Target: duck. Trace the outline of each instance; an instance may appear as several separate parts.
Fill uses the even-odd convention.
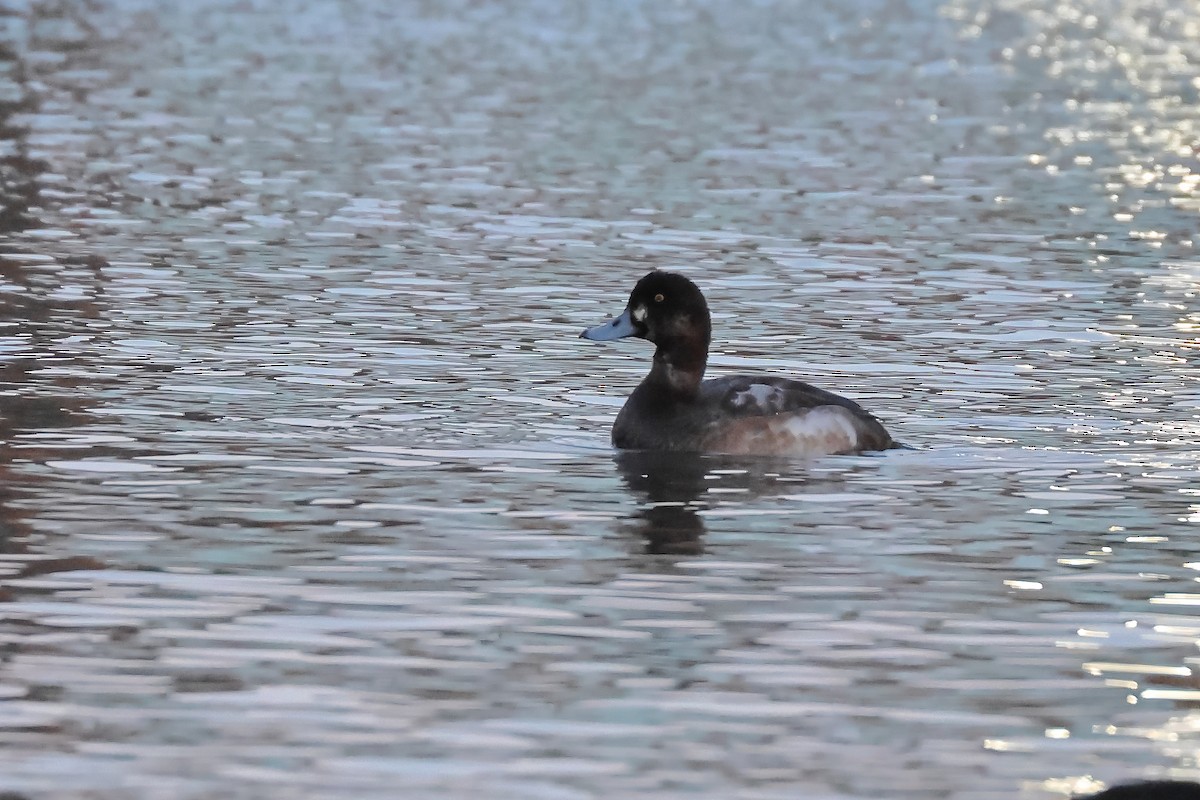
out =
[[[616,449],[728,455],[801,457],[872,452],[901,447],[876,418],[852,400],[794,379],[770,375],[732,375],[704,380],[713,329],[708,304],[700,288],[684,274],[655,270],[641,278],[634,287],[623,312],[609,321],[583,331],[580,336],[591,341],[610,341],[633,337],[647,340],[656,346],[649,373],[629,395],[612,426],[611,441]]]

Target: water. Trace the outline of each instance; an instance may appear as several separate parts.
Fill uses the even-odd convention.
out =
[[[504,798],[1052,798],[1139,776],[1198,777],[1198,467],[1196,87],[1200,85],[1200,17],[1166,1],[756,4],[361,3],[15,4],[4,12],[0,385],[1,621],[0,789],[89,797]],[[575,335],[620,309],[633,282],[650,268],[683,269],[706,289],[716,317],[712,372],[756,370],[804,377],[857,398],[915,450],[813,462],[616,457],[606,442],[615,411],[648,365],[644,343],[597,345]]]

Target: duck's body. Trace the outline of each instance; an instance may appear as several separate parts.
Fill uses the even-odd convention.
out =
[[[632,393],[618,415],[612,431],[612,444],[621,449],[632,449],[755,455],[810,456],[886,449],[895,445],[882,425],[854,402],[796,380],[769,376],[737,375],[702,381],[695,395],[680,397],[661,391],[648,378]]]
[[[658,345],[650,373],[632,393],[618,415],[612,431],[612,443],[620,449],[778,456],[812,456],[882,450],[897,446],[882,425],[855,402],[797,380],[765,375],[737,375],[703,381],[712,327],[707,305],[699,289],[688,278],[672,273],[652,272],[637,283],[624,313],[608,323],[583,332],[585,338],[604,340],[634,336],[648,339]]]

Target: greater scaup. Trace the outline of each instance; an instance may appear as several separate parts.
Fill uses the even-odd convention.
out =
[[[705,298],[693,281],[676,273],[653,271],[641,279],[633,289],[624,312],[613,320],[581,332],[582,338],[603,341],[637,336],[657,345],[650,372],[627,399],[612,428],[612,445],[622,449],[750,455],[811,456],[883,450],[899,446],[877,420],[853,401],[793,379],[764,375],[739,375],[703,380],[711,337],[711,319]]]

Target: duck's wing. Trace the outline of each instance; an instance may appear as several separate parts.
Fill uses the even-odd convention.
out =
[[[888,449],[897,446],[879,421],[853,401],[797,380],[770,376],[742,376],[736,375],[706,381],[701,384],[701,402],[713,411],[710,450],[730,453],[817,454],[848,453]]]

